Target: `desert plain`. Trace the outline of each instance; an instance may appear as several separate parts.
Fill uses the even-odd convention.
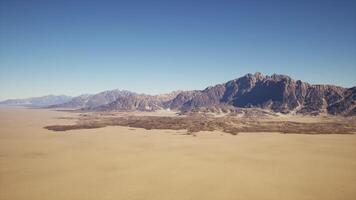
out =
[[[185,200],[192,199],[217,200],[292,199],[299,200],[304,199],[341,200],[356,199],[356,134],[304,134],[294,133],[284,134],[276,132],[240,132],[235,135],[217,130],[196,132],[194,137],[185,130],[161,129],[148,129],[124,126],[107,126],[99,128],[58,131],[47,130],[43,127],[59,124],[64,125],[75,124],[79,114],[42,109],[32,109],[17,107],[0,107],[0,200],[109,200],[113,199],[128,200]],[[309,117],[304,121],[311,121],[316,118]]]

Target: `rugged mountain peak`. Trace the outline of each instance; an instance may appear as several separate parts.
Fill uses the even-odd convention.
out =
[[[235,107],[248,108],[253,107],[267,109],[277,112],[287,113],[292,112],[311,114],[329,113],[334,114],[338,114],[337,109],[342,107],[342,113],[346,115],[353,112],[355,101],[352,97],[353,91],[345,92],[347,89],[341,87],[329,85],[312,85],[299,80],[295,80],[286,75],[274,74],[270,76],[266,76],[261,73],[257,72],[254,74],[246,74],[246,75],[223,84],[208,87],[201,91],[197,91],[191,94],[177,95],[177,98],[172,101],[175,102],[173,109],[177,108],[184,111],[190,110],[201,107],[207,107],[223,105],[231,105]]]
[[[244,76],[245,77],[249,78],[256,81],[265,79],[267,77],[265,76],[260,72],[256,72],[253,74],[249,73]]]

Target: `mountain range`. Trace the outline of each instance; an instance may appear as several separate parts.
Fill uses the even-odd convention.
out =
[[[177,91],[167,94],[154,95],[140,94],[124,90],[111,90],[92,95],[83,95],[71,98],[66,96],[50,96],[26,99],[14,100],[7,100],[0,103],[1,104],[11,105],[32,104],[38,106],[45,106],[51,108],[74,108],[87,111],[153,111],[163,109],[167,109],[185,112],[205,110],[213,107],[213,110],[224,110],[224,112],[238,108],[259,108],[282,113],[296,113],[316,115],[324,113],[335,115],[353,116],[356,115],[356,87],[346,88],[330,85],[315,85],[293,79],[289,76],[276,74],[268,76],[258,73],[252,74],[246,74],[245,76],[217,85],[208,87],[203,90],[183,91]]]

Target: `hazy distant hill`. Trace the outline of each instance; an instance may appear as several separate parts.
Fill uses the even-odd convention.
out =
[[[57,96],[53,95],[46,95],[48,96],[37,97],[22,99],[11,99],[0,102],[1,105],[7,105],[16,106],[14,105],[21,106],[28,106],[39,107],[50,106],[52,105],[61,104],[69,101],[73,98],[68,96],[62,95]]]
[[[81,95],[77,97],[72,98],[71,101],[69,101],[65,103],[52,106],[52,108],[57,108],[55,107],[62,108],[94,108],[98,107],[102,105],[108,104],[116,100],[120,97],[131,96],[136,95],[136,93],[124,90],[120,90],[116,89],[117,90],[110,90],[98,93],[99,94],[89,95]]]

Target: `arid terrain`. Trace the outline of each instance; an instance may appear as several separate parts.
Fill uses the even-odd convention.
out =
[[[187,134],[195,135],[196,132],[203,131],[220,131],[236,135],[242,132],[272,132],[287,133],[310,134],[352,134],[356,133],[356,121],[355,117],[345,117],[325,115],[323,116],[297,115],[293,115],[277,114],[259,109],[243,109],[240,114],[209,113],[194,112],[186,114],[182,114],[173,112],[84,112],[72,111],[79,113],[77,117],[68,118],[77,120],[75,124],[49,125],[44,128],[55,131],[64,131],[80,129],[87,129],[100,128],[108,126],[123,126],[137,128],[143,128],[148,130],[155,129],[187,130]]]
[[[356,139],[354,118],[331,117],[271,116],[256,118],[241,118],[230,116],[210,116],[202,115],[177,116],[170,112],[144,114],[140,112],[122,113],[83,113],[61,112],[52,110],[0,107],[0,200],[61,200],[66,199],[101,200],[116,199],[125,200],[168,199],[172,200],[205,199],[244,199],[296,199],[350,200],[356,198]]]

